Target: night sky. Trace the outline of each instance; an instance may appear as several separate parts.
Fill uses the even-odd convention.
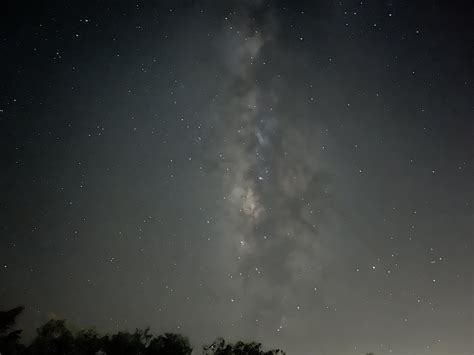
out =
[[[350,355],[372,351],[379,355],[473,355],[473,294],[474,156],[473,71],[474,7],[470,1],[413,0],[229,1],[8,1],[2,3],[0,27],[0,303],[2,309],[25,304],[19,324],[27,339],[50,317],[67,318],[76,328],[95,326],[104,333],[150,325],[153,332],[182,332],[197,347],[222,335],[230,340],[258,340],[268,347],[280,347],[290,355]]]

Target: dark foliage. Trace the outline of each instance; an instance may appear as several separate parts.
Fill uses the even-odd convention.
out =
[[[74,347],[74,338],[72,332],[66,327],[65,320],[56,320],[52,319],[41,327],[37,329],[37,336],[28,348],[28,353],[42,355],[53,355],[72,354]]]
[[[203,347],[203,354],[206,355],[286,355],[282,350],[278,349],[266,351],[262,351],[262,344],[254,342],[249,343],[245,343],[240,341],[234,344],[226,343],[224,339],[219,338],[213,343]]]
[[[65,320],[52,319],[36,330],[36,336],[29,346],[24,346],[19,343],[22,330],[12,330],[18,316],[23,311],[23,307],[18,307],[8,311],[0,312],[0,355],[7,355],[190,355],[194,352],[187,338],[179,334],[167,333],[157,336],[153,336],[148,328],[142,330],[137,328],[134,333],[120,332],[110,335],[101,336],[93,329],[84,329],[74,333],[68,328]],[[251,343],[238,342],[234,344],[226,343],[224,339],[218,338],[213,344],[203,347],[202,355],[284,355],[284,351],[278,350],[263,351],[261,343],[249,342]]]
[[[19,341],[21,336],[21,330],[12,330],[13,327],[19,314],[23,311],[24,307],[17,307],[7,311],[0,311],[0,354],[16,354],[23,348],[19,345]]]
[[[99,337],[98,333],[92,329],[85,329],[78,332],[74,340],[74,354],[81,355],[94,355],[98,352],[103,348],[103,338]]]
[[[150,355],[154,354],[167,355],[179,354],[186,355],[190,355],[192,352],[188,339],[178,334],[166,333],[153,339],[152,339],[147,349],[146,354]]]

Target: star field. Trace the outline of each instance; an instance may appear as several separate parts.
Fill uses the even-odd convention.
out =
[[[196,348],[220,336],[233,340],[256,340],[295,355],[320,354],[473,355],[473,135],[472,4],[431,1],[180,1],[110,1],[26,3],[7,1],[0,24],[0,147],[0,306],[26,305],[20,323],[27,339],[49,317],[63,317],[79,327],[94,326],[106,332],[148,326],[156,332],[172,331],[187,335]]]

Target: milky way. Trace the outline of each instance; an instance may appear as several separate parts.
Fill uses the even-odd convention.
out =
[[[470,45],[472,5],[418,1],[409,3],[370,1],[259,1],[103,1],[39,4],[26,9],[17,4],[7,6],[8,18],[1,23],[2,71],[0,106],[1,175],[0,180],[0,306],[26,305],[20,324],[29,340],[37,327],[51,316],[67,318],[74,327],[96,326],[103,332],[149,326],[155,333],[170,331],[186,334],[196,348],[217,338],[255,340],[295,355],[322,354],[468,355],[473,353],[472,255],[473,191],[472,51]]]

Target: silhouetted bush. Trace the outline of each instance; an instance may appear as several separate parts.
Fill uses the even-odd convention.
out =
[[[53,355],[72,354],[74,349],[74,338],[72,332],[66,327],[65,320],[56,320],[52,319],[38,329],[36,337],[28,348],[28,352],[31,354],[46,355]]]
[[[286,355],[282,350],[278,349],[271,350],[267,351],[262,351],[262,344],[254,342],[249,343],[245,343],[240,341],[234,344],[226,343],[224,339],[219,338],[211,344],[203,347],[203,354],[206,355]]]
[[[171,355],[175,354],[186,355],[190,355],[193,349],[190,346],[188,339],[178,334],[166,333],[163,335],[161,335],[151,340],[146,353],[148,355]]]
[[[76,334],[74,341],[74,355],[94,355],[98,353],[103,347],[103,339],[99,337],[98,333],[92,329],[83,329]]]
[[[193,351],[188,339],[180,334],[168,333],[154,337],[150,332],[149,328],[142,330],[137,328],[134,333],[120,332],[110,335],[100,336],[94,329],[84,329],[74,333],[68,328],[65,320],[51,319],[37,329],[36,336],[28,347],[19,343],[22,330],[12,330],[18,316],[23,311],[23,307],[19,307],[6,311],[0,312],[0,355],[191,355]],[[251,342],[245,343],[240,341],[234,344],[226,343],[224,339],[218,338],[213,344],[203,347],[202,351],[203,355],[284,355],[284,351],[278,350],[263,351],[260,343]]]
[[[0,354],[15,354],[22,349],[19,343],[22,331],[20,330],[12,330],[12,327],[15,325],[16,319],[21,312],[23,311],[24,307],[17,307],[7,311],[0,311]]]

